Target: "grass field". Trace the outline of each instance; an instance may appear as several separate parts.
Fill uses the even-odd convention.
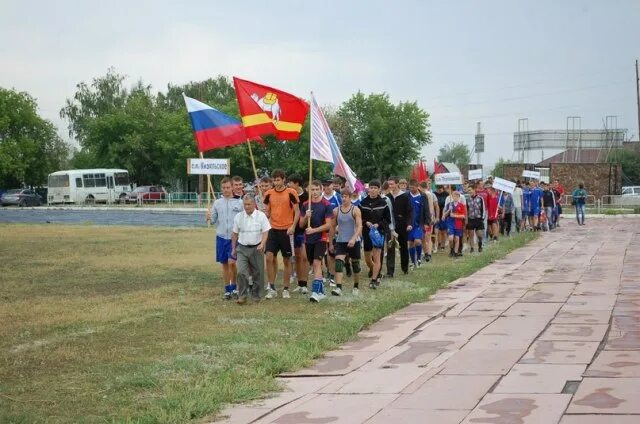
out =
[[[0,407],[0,423],[89,422],[179,423],[212,420],[225,404],[250,400],[279,389],[274,377],[280,372],[307,366],[324,352],[353,337],[359,330],[409,303],[424,300],[438,288],[459,277],[467,275],[532,239],[534,234],[519,235],[487,248],[482,255],[468,255],[451,267],[451,260],[439,253],[434,261],[403,279],[395,279],[373,294],[364,284],[360,298],[345,296],[314,305],[298,296],[287,301],[279,299],[241,307],[222,300],[217,268],[213,263],[213,230],[199,229],[41,225],[0,225]]]

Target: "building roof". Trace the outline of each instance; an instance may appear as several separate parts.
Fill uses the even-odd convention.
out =
[[[608,149],[582,149],[578,151],[577,149],[569,149],[550,157],[538,163],[537,166],[547,166],[553,163],[592,163],[605,162],[607,157]]]

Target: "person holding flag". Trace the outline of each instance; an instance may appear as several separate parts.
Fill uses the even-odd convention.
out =
[[[302,214],[298,225],[305,230],[305,239],[306,255],[310,266],[312,266],[314,278],[312,285],[312,293],[310,297],[311,302],[318,302],[325,297],[322,272],[322,261],[327,251],[327,245],[329,241],[329,231],[332,227],[333,213],[333,207],[322,195],[322,185],[320,181],[315,180],[311,182],[309,189],[310,199],[302,205]]]
[[[237,120],[195,99],[188,97],[183,93],[185,103],[193,129],[198,151],[202,159],[204,151],[236,145],[247,142],[247,135],[242,124]],[[215,201],[212,206],[208,207],[206,215],[207,221],[217,225],[216,244],[216,261],[222,264],[223,272],[224,298],[228,300],[237,295],[235,257],[232,251],[232,229],[235,216],[244,209],[241,201],[233,197],[232,181],[228,178],[222,180],[221,187],[224,197]],[[207,175],[208,192],[213,192],[211,181]],[[259,136],[253,139],[260,140]]]

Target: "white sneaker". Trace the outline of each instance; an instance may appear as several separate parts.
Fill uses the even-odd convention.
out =
[[[307,287],[305,286],[301,286],[300,289],[300,294],[305,295],[307,295],[308,291]]]
[[[335,296],[340,296],[342,292],[341,288],[336,287],[331,290],[331,294]]]
[[[282,298],[284,299],[288,299],[290,298],[290,294],[288,289],[284,289],[282,292]]]
[[[325,294],[313,292],[315,293],[312,293],[309,300],[310,300],[310,302],[318,303],[319,302],[327,296],[323,295]]]
[[[336,287],[336,284],[334,279],[333,278],[329,278],[329,286],[332,287]]]
[[[359,294],[359,289],[357,288],[353,288],[352,293],[353,296],[359,296],[360,292]]]
[[[269,288],[268,287],[267,292],[265,296],[265,299],[272,299],[275,297],[277,297],[277,291]]]

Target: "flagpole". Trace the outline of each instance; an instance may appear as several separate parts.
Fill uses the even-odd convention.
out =
[[[257,183],[258,178],[257,169],[256,167],[254,158],[251,145],[251,141],[247,139],[247,143],[251,161],[252,167],[254,174],[254,178]]]
[[[211,199],[210,194],[212,189],[210,175],[207,175],[207,210],[210,211],[211,207]],[[199,152],[200,159],[204,159],[203,152]],[[210,219],[207,219],[207,226],[210,227],[211,223]]]
[[[309,156],[309,173],[308,186],[311,187],[313,176],[313,167],[312,152],[312,148],[311,144],[313,140],[313,109],[315,106],[315,99],[313,96],[313,92],[310,92],[311,96],[311,108],[310,131],[310,143],[309,147],[310,151]],[[309,192],[308,200],[307,219],[307,227],[311,227],[311,197]]]

